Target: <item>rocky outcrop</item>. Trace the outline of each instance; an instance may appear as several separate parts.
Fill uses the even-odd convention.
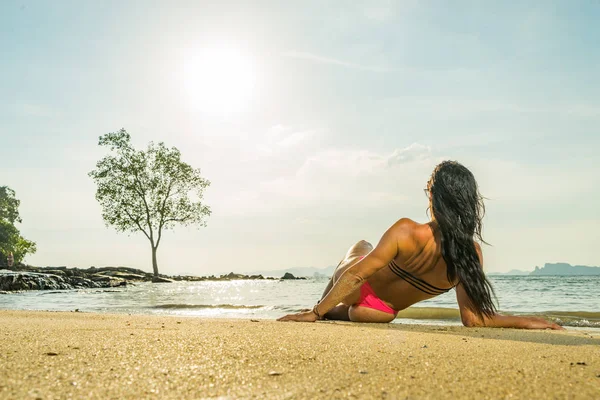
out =
[[[43,290],[64,290],[88,288],[104,288],[126,286],[130,281],[139,280],[147,280],[144,275],[136,274],[125,271],[116,271],[112,269],[105,270],[98,272],[100,269],[89,269],[85,270],[76,268],[71,269],[64,267],[41,268],[28,266],[20,266],[15,270],[0,270],[0,291]]]
[[[262,275],[249,275],[239,274],[231,272],[231,273],[218,276],[213,275],[209,276],[175,276],[169,277],[175,281],[219,281],[242,280],[277,280],[277,278],[271,277],[265,277]]]
[[[281,279],[286,280],[304,280],[307,278],[303,277],[296,277],[292,274],[288,272],[286,272]]]
[[[260,275],[246,275],[231,272],[220,276],[172,276],[160,275],[155,278],[153,274],[141,270],[127,267],[91,267],[86,269],[74,268],[68,268],[64,266],[43,268],[24,265],[20,265],[11,270],[5,269],[0,271],[0,292],[5,292],[27,290],[63,290],[87,288],[103,288],[124,286],[138,282],[168,283],[175,281],[220,281],[243,280],[277,280],[277,278]],[[304,277],[296,277],[290,273],[286,273],[280,280],[294,280],[307,279]]]
[[[174,281],[171,279],[166,278],[158,276],[154,277],[152,279],[153,284],[154,283],[170,283]]]
[[[74,287],[61,276],[52,274],[43,274],[32,272],[19,272],[7,270],[0,270],[0,290],[5,291],[36,290],[58,290],[73,289]]]
[[[84,288],[90,288],[111,287],[127,285],[124,280],[111,280],[99,282],[83,277],[79,276],[68,277],[61,274],[20,271],[0,270],[0,291],[42,290],[66,290]]]

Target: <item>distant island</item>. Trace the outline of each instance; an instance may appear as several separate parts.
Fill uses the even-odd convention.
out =
[[[536,266],[533,271],[513,270],[506,272],[493,272],[488,275],[516,275],[539,276],[600,276],[600,267],[576,265],[574,266],[567,263],[547,263],[542,267]]]
[[[546,263],[544,267],[540,268],[536,266],[534,271],[531,272],[530,275],[557,275],[580,276],[600,276],[600,267],[596,267],[588,266],[577,265],[573,266],[567,263]]]

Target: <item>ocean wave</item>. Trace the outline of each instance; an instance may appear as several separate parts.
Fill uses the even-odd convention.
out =
[[[545,312],[515,313],[502,312],[503,314],[514,315],[529,315],[543,318],[563,326],[600,328],[600,312],[574,311],[547,311]],[[411,307],[399,312],[397,318],[401,319],[424,320],[456,320],[460,320],[460,313],[458,309],[435,307]]]
[[[150,307],[148,308],[159,309],[258,309],[266,306],[260,305],[244,305],[222,304],[217,305],[203,304],[163,304]]]
[[[587,327],[600,328],[600,312],[564,311],[547,311],[549,312],[537,313],[535,315],[552,321],[562,326],[583,327]]]

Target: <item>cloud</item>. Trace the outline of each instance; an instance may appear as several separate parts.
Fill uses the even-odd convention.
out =
[[[394,70],[386,67],[353,63],[338,59],[314,54],[308,52],[288,51],[281,54],[285,57],[309,61],[313,63],[335,65],[351,69],[382,73],[391,72]]]
[[[368,176],[379,173],[399,165],[426,159],[431,155],[431,148],[417,143],[414,143],[405,148],[395,149],[391,154],[383,154],[367,150],[355,150],[349,149],[345,150],[335,149],[330,149],[322,151],[309,157],[297,173],[300,176],[312,176],[314,177],[322,175],[323,171],[330,173],[334,172],[341,176]]]
[[[406,148],[402,149],[396,149],[387,159],[387,164],[390,166],[409,162],[429,157],[431,154],[431,147],[423,145],[416,143],[414,143]]]
[[[430,147],[416,143],[404,148],[396,149],[390,153],[383,153],[367,150],[328,148],[307,155],[302,165],[293,174],[282,174],[273,179],[263,181],[258,184],[255,191],[245,193],[246,212],[262,213],[277,210],[282,213],[299,209],[309,209],[317,213],[334,213],[346,210],[394,205],[407,200],[422,187],[431,171],[433,163]],[[402,179],[402,186],[397,184],[399,178]]]
[[[292,127],[278,124],[271,128],[264,137],[263,141],[257,144],[256,147],[260,151],[268,153],[272,153],[286,149],[290,149],[302,145],[313,138],[318,134],[318,131],[313,129],[301,130],[294,130]]]

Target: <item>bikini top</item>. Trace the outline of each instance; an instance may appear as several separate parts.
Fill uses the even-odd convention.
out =
[[[423,280],[411,274],[398,266],[394,259],[388,265],[392,272],[394,272],[398,276],[417,289],[427,294],[435,296],[445,293],[449,291],[454,288],[454,286],[450,288],[446,289],[439,288],[430,284]]]

